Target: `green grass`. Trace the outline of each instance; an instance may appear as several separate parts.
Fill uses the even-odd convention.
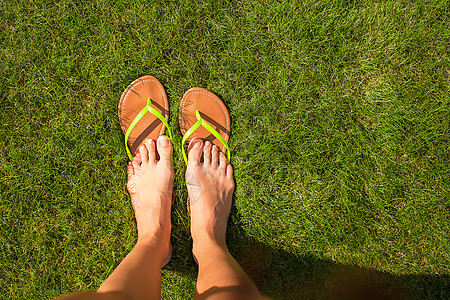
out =
[[[177,129],[177,109],[184,91],[194,86],[204,87],[221,96],[232,116],[231,148],[236,182],[235,203],[229,227],[229,249],[265,294],[281,299],[316,298],[349,298],[360,292],[403,299],[450,298],[450,193],[450,95],[449,90],[450,14],[448,1],[306,1],[295,4],[278,1],[205,2],[77,1],[7,1],[0,1],[0,211],[0,298],[47,298],[74,291],[96,289],[132,248],[136,238],[134,217],[125,186],[125,165],[127,160],[116,110],[121,93],[130,82],[145,74],[156,76],[165,86],[171,106],[171,124]],[[187,194],[183,179],[184,165],[179,148],[175,150],[177,200],[172,213],[174,257],[163,273],[163,299],[192,299],[197,271],[190,252],[189,221],[185,200]]]

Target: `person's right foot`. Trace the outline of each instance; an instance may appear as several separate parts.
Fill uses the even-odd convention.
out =
[[[192,140],[189,146],[189,155],[188,164],[186,172],[186,181],[190,202],[191,224],[191,232],[193,240],[193,251],[195,256],[197,256],[198,246],[204,247],[213,241],[221,246],[226,247],[225,241],[226,229],[232,201],[232,196],[234,189],[233,170],[231,165],[227,161],[224,154],[209,142],[204,142],[197,138]]]

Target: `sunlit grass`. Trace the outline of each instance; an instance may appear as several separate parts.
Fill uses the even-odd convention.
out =
[[[343,284],[338,278],[367,272],[371,282],[393,295],[416,295],[420,298],[448,298],[450,269],[449,216],[449,48],[448,1],[406,2],[308,1],[300,4],[247,2],[207,3],[74,2],[64,1],[0,2],[0,155],[1,235],[0,286],[2,298],[47,298],[74,291],[96,289],[132,248],[136,238],[133,214],[125,187],[126,156],[116,111],[120,95],[130,82],[143,75],[155,75],[165,86],[171,107],[171,124],[177,128],[177,109],[184,91],[197,85],[218,94],[228,107],[232,120],[231,148],[236,182],[235,203],[229,233],[229,248],[264,293],[278,298],[334,298]],[[192,298],[197,270],[191,255],[183,161],[179,147],[175,151],[176,199],[172,216],[174,255],[163,275],[163,298]]]

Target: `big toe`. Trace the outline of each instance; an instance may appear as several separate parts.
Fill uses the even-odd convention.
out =
[[[188,149],[188,165],[196,165],[200,163],[201,158],[203,150],[203,140],[199,138],[194,138],[190,143]]]
[[[165,161],[170,163],[172,158],[172,154],[173,148],[170,139],[166,136],[163,135],[158,138],[157,143],[157,147],[160,158],[160,161]]]

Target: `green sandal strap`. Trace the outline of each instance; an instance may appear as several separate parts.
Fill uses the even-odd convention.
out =
[[[184,145],[186,141],[192,133],[196,131],[200,126],[202,126],[206,129],[218,139],[225,147],[226,148],[227,160],[230,161],[230,149],[227,142],[226,141],[214,128],[201,118],[200,114],[198,110],[196,110],[196,117],[198,121],[184,134],[182,141],[182,150],[184,159],[186,164],[188,163]]]
[[[128,128],[125,135],[125,145],[128,156],[131,161],[133,157],[127,143],[128,141],[129,136],[132,130],[135,126],[147,112],[149,112],[156,116],[166,127],[168,131],[170,140],[172,140],[172,132],[164,116],[158,111],[154,108],[151,107],[151,100],[149,96],[147,100],[147,105],[142,109],[134,119]]]

